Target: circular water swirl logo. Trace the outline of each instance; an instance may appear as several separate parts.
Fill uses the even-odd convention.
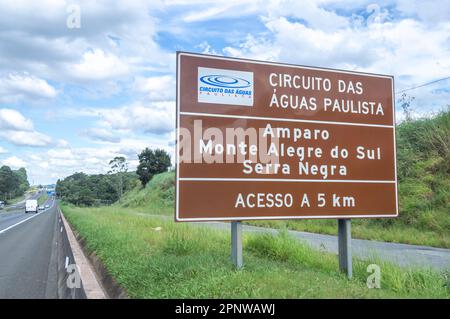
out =
[[[208,85],[224,88],[231,88],[235,89],[240,88],[246,88],[250,86],[251,84],[250,82],[246,80],[241,78],[223,75],[205,75],[200,78],[200,81]]]

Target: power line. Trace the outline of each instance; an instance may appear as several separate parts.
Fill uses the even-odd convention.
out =
[[[449,79],[450,79],[450,75],[449,77],[447,77],[439,79],[429,82],[416,86],[405,89],[402,90],[395,93],[395,94],[399,94],[404,92],[412,90],[426,86],[442,81]]]

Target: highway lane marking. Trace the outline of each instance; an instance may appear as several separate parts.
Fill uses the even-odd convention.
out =
[[[55,201],[53,201],[52,204],[52,206],[40,213],[38,213],[25,219],[2,230],[0,230],[0,234],[2,234],[11,229],[25,222],[42,214],[45,213],[53,208],[54,206]]]

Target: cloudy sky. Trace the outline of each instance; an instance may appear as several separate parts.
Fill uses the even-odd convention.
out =
[[[0,163],[14,168],[27,167],[31,183],[49,183],[78,171],[98,173],[107,171],[107,162],[117,155],[127,156],[133,169],[136,164],[136,154],[145,147],[162,148],[173,153],[175,102],[175,52],[179,50],[248,58],[390,74],[395,75],[397,92],[450,76],[450,1],[399,0],[378,2],[358,0],[352,1],[306,0],[298,1],[204,0],[130,1],[0,0]],[[416,114],[421,115],[439,111],[448,105],[450,94],[450,79],[406,92],[415,97],[413,105]],[[80,14],[79,29],[77,17],[78,9]]]

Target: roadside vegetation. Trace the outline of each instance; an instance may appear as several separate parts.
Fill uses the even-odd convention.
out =
[[[158,149],[154,150],[146,148],[138,156],[139,160],[139,164],[136,172],[128,172],[128,163],[125,157],[116,157],[109,162],[110,169],[108,174],[89,175],[79,172],[65,178],[57,181],[56,188],[57,196],[64,201],[79,206],[90,206],[109,205],[114,203],[121,199],[125,193],[131,190],[135,191],[141,187],[145,187],[154,175],[167,171],[171,164],[170,157],[166,151]]]
[[[116,186],[117,179],[115,174],[111,175],[107,174],[92,175],[88,175],[84,173],[76,173],[67,177],[63,180],[58,180],[56,187],[57,196],[64,201],[80,206],[108,205],[116,202],[119,198],[119,192]],[[122,180],[123,190],[126,191],[130,190],[135,183],[136,178],[135,173],[130,172],[122,175]]]
[[[155,175],[145,187],[138,183],[136,183],[134,189],[123,196],[115,205],[119,207],[134,208],[151,214],[164,215],[174,215],[175,187],[175,173],[172,171]]]
[[[132,298],[449,298],[450,294],[448,278],[444,275],[428,270],[409,270],[378,261],[354,260],[354,279],[349,281],[339,272],[337,259],[334,255],[314,250],[290,237],[286,231],[281,231],[279,235],[262,234],[246,235],[244,239],[245,267],[240,271],[234,270],[230,258],[229,232],[196,225],[176,223],[162,211],[160,216],[154,215],[144,207],[124,208],[118,205],[106,207],[78,207],[62,204],[62,210],[69,221],[85,240],[88,252],[95,252],[111,274]],[[369,289],[366,285],[367,265],[375,263],[381,266],[381,289]],[[146,203],[136,196],[126,204]],[[158,179],[163,185],[169,174],[164,174]],[[161,192],[165,186],[163,186],[156,192]]]
[[[8,166],[0,166],[0,200],[4,201],[8,204],[13,204],[20,201],[24,199],[24,193],[28,190],[30,186],[27,177],[27,173],[25,168],[21,168],[17,170],[13,170]]]
[[[38,199],[38,205],[44,205],[48,198],[48,194],[45,192],[43,193],[42,194]]]

